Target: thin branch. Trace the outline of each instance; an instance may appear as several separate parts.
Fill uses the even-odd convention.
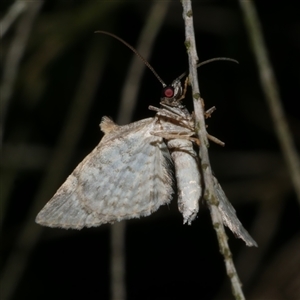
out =
[[[126,298],[126,285],[125,278],[126,274],[125,265],[125,239],[126,221],[112,225],[111,230],[111,300],[122,300]],[[116,121],[119,125],[128,124],[132,119],[133,112],[137,102],[137,97],[143,73],[145,69],[145,65],[141,61],[139,57],[135,56],[134,57],[131,64],[121,93],[122,97],[118,115]],[[144,27],[141,32],[137,48],[138,52],[143,54],[143,56],[146,60],[150,57],[155,39],[161,27],[170,3],[169,1],[161,1],[157,0],[153,4],[148,16]]]
[[[185,24],[185,30],[186,38],[185,43],[187,50],[189,61],[190,82],[192,87],[195,118],[195,129],[200,141],[199,152],[204,180],[204,189],[205,187],[204,197],[210,209],[213,226],[216,231],[219,244],[220,250],[224,258],[227,273],[231,281],[232,289],[234,295],[236,299],[245,299],[242,289],[240,281],[233,262],[231,252],[227,241],[227,237],[224,228],[222,218],[218,209],[218,203],[214,186],[213,176],[210,164],[208,152],[208,146],[207,133],[206,131],[204,109],[201,102],[200,92],[198,82],[197,67],[198,59],[196,47],[193,23],[193,16],[191,0],[182,0],[183,10],[183,17]]]
[[[256,59],[261,82],[262,87],[272,116],[277,136],[292,180],[299,204],[300,204],[300,161],[294,143],[292,135],[290,132],[284,111],[282,106],[278,87],[273,70],[271,66],[263,36],[259,19],[257,15],[255,7],[251,0],[246,1],[240,0],[240,4],[249,36],[252,48]]]

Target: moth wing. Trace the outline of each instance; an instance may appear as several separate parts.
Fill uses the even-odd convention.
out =
[[[222,217],[224,225],[225,225],[238,237],[242,239],[243,239],[247,246],[256,246],[257,248],[257,244],[255,241],[250,235],[246,229],[243,226],[239,220],[236,215],[236,211],[227,198],[221,186],[216,178],[217,177],[213,177],[214,181],[214,184],[218,200],[219,200],[219,205],[218,207]]]
[[[155,119],[149,118],[123,126],[118,126],[107,118],[103,118],[101,128],[106,134],[95,149],[81,162],[58,190],[53,197],[40,212],[35,221],[44,226],[80,229],[84,227],[98,226],[105,223],[111,223],[125,219],[136,218],[149,215],[162,205],[170,202],[173,191],[172,187],[173,183],[170,165],[171,161],[170,155],[166,145],[161,137],[154,136],[149,133],[156,127]]]

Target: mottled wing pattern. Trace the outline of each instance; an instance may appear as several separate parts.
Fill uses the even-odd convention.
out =
[[[223,190],[218,181],[215,177],[213,177],[216,193],[219,201],[219,205],[218,207],[222,217],[224,225],[225,225],[238,237],[244,240],[247,246],[256,246],[257,248],[257,244],[243,226],[239,220],[236,215],[236,211],[228,200]]]
[[[84,227],[98,226],[105,223],[111,223],[125,219],[136,218],[149,215],[162,205],[168,203],[171,199],[173,194],[171,169],[169,165],[171,161],[170,155],[166,145],[161,137],[151,135],[150,131],[155,131],[156,123],[154,118],[146,119],[123,126],[116,125],[108,118],[104,117],[100,127],[106,134],[95,149],[81,162],[58,190],[53,197],[40,212],[36,218],[36,222],[45,226],[80,229]]]

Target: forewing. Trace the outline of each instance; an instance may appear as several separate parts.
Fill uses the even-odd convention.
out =
[[[213,177],[214,181],[214,184],[217,195],[219,201],[219,205],[218,207],[222,217],[224,225],[225,225],[230,228],[231,231],[238,237],[244,240],[247,246],[256,246],[257,248],[257,244],[247,231],[243,226],[237,217],[236,214],[235,210],[231,204],[228,200],[221,186],[218,181],[215,177]]]
[[[157,210],[159,206],[168,203],[172,197],[172,177],[170,165],[171,159],[167,147],[162,138],[149,134],[156,126],[153,117],[123,126],[112,125],[97,147],[80,163],[38,215],[36,219],[37,223],[52,227],[75,228],[89,227],[142,216],[146,216]]]

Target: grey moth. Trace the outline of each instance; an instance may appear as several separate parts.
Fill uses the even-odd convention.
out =
[[[51,199],[39,213],[36,218],[36,222],[44,226],[80,229],[84,227],[98,226],[102,224],[150,215],[162,205],[169,203],[172,198],[174,180],[171,165],[174,164],[178,195],[178,207],[183,216],[183,222],[190,224],[196,218],[202,193],[201,173],[199,167],[199,159],[195,150],[194,121],[192,116],[182,103],[182,88],[180,79],[176,79],[171,85],[164,88],[163,95],[160,102],[161,108],[149,107],[157,112],[155,117],[145,119],[122,126],[119,126],[107,117],[103,117],[100,126],[105,135],[96,147],[73,171]],[[214,178],[216,192],[219,202],[219,208],[224,225],[228,226],[236,236],[243,239],[248,246],[257,246],[255,242],[239,221],[233,207],[228,200],[216,178]]]
[[[195,135],[193,114],[192,116],[182,103],[184,94],[181,83],[183,74],[167,87],[162,81],[164,88],[160,103],[161,108],[148,107],[156,113],[154,117],[145,119],[122,126],[117,125],[109,117],[103,117],[100,126],[104,136],[94,150],[79,164],[36,217],[36,222],[44,226],[79,229],[149,215],[157,210],[161,205],[168,204],[173,196],[173,187],[176,179],[178,195],[178,207],[183,217],[183,222],[189,224],[196,218],[199,208],[199,204],[203,193],[199,158],[195,150],[197,143]],[[247,246],[257,246],[257,244],[241,224],[236,215],[235,210],[227,198],[222,188],[214,176],[215,191],[219,202],[218,208],[224,224],[238,237],[244,240]],[[173,164],[175,172],[175,179],[172,170]],[[159,78],[155,71],[150,67],[155,75]],[[130,47],[126,42],[116,37]]]

